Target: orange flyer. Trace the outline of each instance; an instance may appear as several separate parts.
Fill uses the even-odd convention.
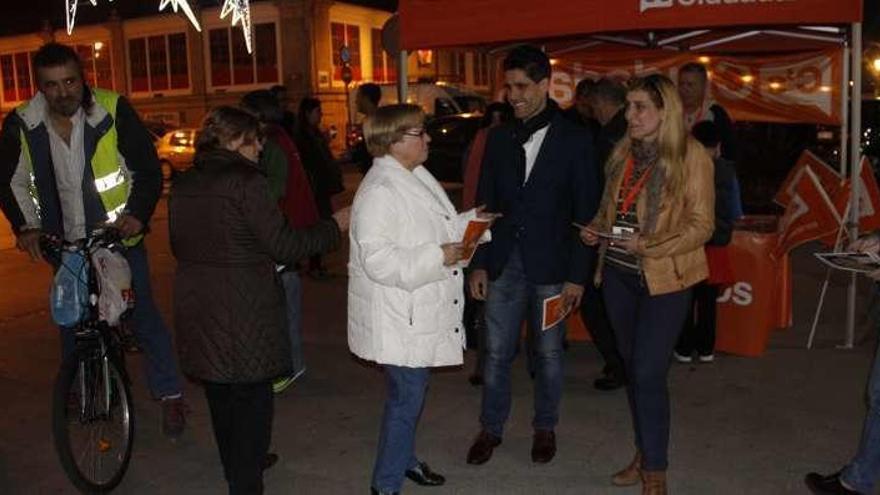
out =
[[[543,305],[542,331],[546,331],[554,326],[564,319],[566,315],[563,305],[562,294],[555,295],[544,300]]]
[[[491,222],[488,220],[475,219],[468,222],[462,241],[464,247],[463,260],[470,260],[473,256],[477,247],[479,240],[490,226]]]

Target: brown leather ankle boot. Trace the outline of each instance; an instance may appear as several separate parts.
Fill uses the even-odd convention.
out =
[[[641,474],[643,486],[642,491],[642,495],[667,495],[666,471],[646,471],[642,470]]]
[[[638,450],[633,459],[629,465],[623,469],[613,474],[612,479],[612,484],[615,486],[631,486],[637,484],[641,479],[641,454]]]

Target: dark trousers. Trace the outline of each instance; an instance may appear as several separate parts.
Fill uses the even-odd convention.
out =
[[[582,318],[589,330],[597,349],[605,363],[603,373],[621,378],[625,377],[624,365],[618,349],[614,333],[610,324],[601,290],[590,283],[585,287],[585,292],[580,310]]]
[[[213,429],[229,489],[229,495],[250,495],[263,493],[263,481],[262,477],[263,465],[270,446],[273,415],[273,395],[271,381],[240,384],[203,383],[210,410]]]
[[[695,351],[699,354],[704,356],[714,354],[714,349],[716,332],[717,304],[719,289],[718,285],[710,285],[704,282],[693,287],[693,303],[686,318],[681,336],[675,349],[680,355],[689,356]]]
[[[691,295],[689,290],[654,296],[650,295],[640,276],[608,266],[603,272],[604,282],[603,291],[609,316],[624,363],[628,380],[627,391],[635,433],[637,447],[643,454],[643,468],[648,471],[663,470],[667,469],[670,420],[670,410],[667,377],[672,353],[678,338],[691,301]]]

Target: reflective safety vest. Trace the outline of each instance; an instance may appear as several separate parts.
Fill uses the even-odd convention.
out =
[[[107,214],[107,221],[114,222],[125,209],[131,186],[131,182],[120,162],[118,147],[118,135],[116,125],[116,114],[119,95],[113,92],[99,89],[93,89],[95,104],[99,105],[112,117],[113,123],[98,140],[94,154],[91,158],[91,166],[93,174],[95,187]],[[29,189],[39,215],[39,202],[30,149],[23,128],[20,134],[21,145],[30,179]],[[137,244],[144,236],[141,234],[124,240],[124,244],[131,246]]]

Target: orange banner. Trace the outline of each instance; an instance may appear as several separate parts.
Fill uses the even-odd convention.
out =
[[[778,234],[735,230],[729,249],[736,282],[722,289],[718,299],[716,351],[745,356],[759,356],[764,353],[769,337],[774,329],[788,327],[791,323],[791,293],[789,263],[787,254],[776,261],[769,256],[770,251],[776,246]]]
[[[577,82],[584,78],[595,79],[605,76],[621,80],[637,75],[660,72],[676,81],[679,68],[686,63],[698,61],[707,66],[711,79],[710,97],[723,106],[735,120],[792,123],[816,123],[840,125],[840,91],[842,76],[842,51],[834,49],[791,55],[753,57],[739,56],[721,56],[673,53],[661,50],[611,50],[603,49],[565,53],[556,58],[551,85],[551,96],[563,106],[571,103]]]

